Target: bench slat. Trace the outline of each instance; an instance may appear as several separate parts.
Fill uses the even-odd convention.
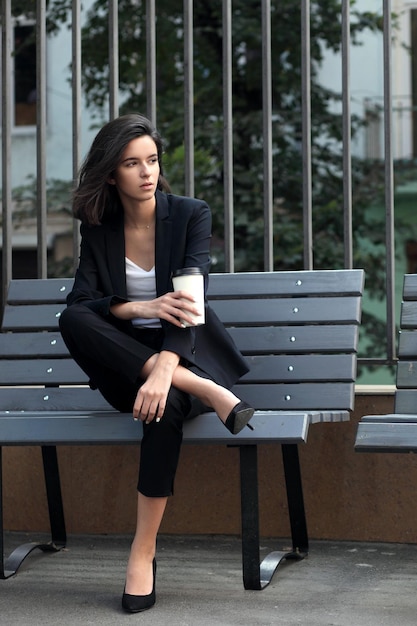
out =
[[[8,411],[69,411],[100,411],[111,410],[112,408],[97,390],[94,391],[87,387],[78,387],[24,388],[14,387],[14,388],[1,388],[1,407],[3,412]]]
[[[270,384],[239,384],[234,387],[235,393],[260,410],[307,411],[344,411],[353,409],[354,392],[352,383],[339,383],[306,383],[286,384],[282,383]],[[100,410],[104,402],[98,393],[82,387],[18,388],[1,388],[1,405],[4,410],[30,409],[35,410],[83,410],[84,406],[90,410]]]
[[[357,325],[337,325],[315,326],[313,330],[311,326],[306,325],[295,327],[279,326],[273,327],[229,327],[229,332],[244,355],[259,354],[271,354],[350,353],[357,351],[358,335]],[[40,358],[48,356],[59,357],[67,357],[69,353],[58,331],[41,332],[39,331],[14,333],[8,332],[0,333],[0,354],[5,358],[20,358],[31,357]]]
[[[272,385],[268,384],[244,385],[235,385],[236,394],[241,396],[255,407],[266,410],[275,409],[292,411],[299,410],[311,410],[352,409],[354,402],[354,391],[352,383],[318,383],[280,384]]]
[[[319,294],[332,296],[336,294],[351,295],[361,295],[363,292],[364,274],[362,270],[307,270],[303,271],[284,271],[276,272],[238,273],[232,275],[218,274],[211,274],[209,281],[209,293],[210,297],[235,296],[240,298],[242,293],[254,295],[263,295],[278,294],[284,297],[293,295],[298,296],[315,295]],[[251,282],[247,281],[248,277]]]
[[[16,357],[21,358],[29,357],[40,358],[47,356],[60,357],[68,357],[69,353],[67,349],[60,333],[56,332],[34,332],[30,333],[26,332],[16,333],[0,333],[0,353],[4,359]]]
[[[241,298],[235,301],[211,301],[212,307],[225,325],[253,324],[260,325],[288,324],[288,326],[315,323],[320,324],[333,323],[359,323],[361,312],[361,303],[359,297],[349,297],[319,298],[311,297],[309,298],[297,298],[297,300],[282,298],[261,300]]]
[[[410,413],[411,414],[415,413],[417,405],[417,389],[403,389],[399,390],[397,389],[395,397],[395,412],[402,414]]]
[[[383,421],[374,422],[364,421],[359,423],[355,444],[355,451],[372,452],[404,452],[417,451],[417,423],[391,422],[387,421]],[[387,414],[386,418],[391,418]]]
[[[337,381],[354,382],[356,370],[356,360],[354,355],[265,355],[248,357],[250,371],[241,379],[243,383],[269,382],[274,383],[278,380],[284,382],[324,382]],[[48,358],[0,360],[0,385],[25,385],[84,384],[88,381],[85,374],[70,357],[62,359]]]
[[[417,387],[417,361],[399,361],[397,364],[397,378],[396,380],[397,388],[410,388]]]
[[[416,305],[414,301],[403,301],[401,307],[401,319],[400,323],[402,329],[415,329],[417,326],[417,309]]]
[[[34,330],[57,330],[60,316],[66,305],[62,304],[48,304],[26,305],[5,305],[2,327],[3,331]]]
[[[361,312],[361,303],[359,297],[333,298],[311,298],[298,298],[296,303],[291,299],[245,299],[224,301],[216,300],[211,302],[212,307],[225,325],[272,325],[285,323],[289,325],[300,325],[306,323],[359,323]],[[65,306],[64,304],[29,304],[27,305],[7,305],[4,312],[3,323],[3,330],[8,331],[14,330],[57,329],[60,315]]]
[[[62,415],[51,413],[33,413],[29,411],[25,413],[8,414],[0,413],[0,445],[61,445],[121,444],[134,445],[141,441],[143,431],[141,422],[134,422],[132,415],[114,412],[91,414]],[[245,444],[254,445],[261,443],[268,443],[278,440],[282,443],[304,443],[307,438],[309,419],[307,414],[276,414],[272,412],[258,412],[251,420],[254,430],[246,428],[239,434],[239,445]],[[237,443],[236,438],[222,424],[215,413],[207,413],[184,423],[184,442],[189,444],[198,443],[231,445]]]
[[[283,382],[306,382],[313,381],[320,382],[340,381],[353,382],[356,376],[356,359],[354,355],[310,355],[296,355],[253,357],[248,358],[250,370],[241,380],[245,382],[271,382],[279,380]]]
[[[399,358],[413,358],[413,357],[417,360],[417,330],[401,330],[399,333],[399,345],[398,354]]]
[[[29,385],[84,384],[88,381],[86,375],[72,359],[69,358],[65,359],[52,359],[0,360],[0,379],[2,385]],[[1,387],[0,389],[0,398],[1,396]]]
[[[417,300],[417,274],[407,274],[404,276],[403,291],[403,300]]]
[[[231,296],[240,297],[243,292],[249,295],[266,295],[279,292],[282,296],[295,295],[333,294],[359,295],[363,293],[364,274],[362,270],[308,270],[304,271],[260,272],[243,272],[234,275],[210,273],[209,282],[209,297],[223,297],[230,298]],[[37,279],[35,284],[32,279],[15,279],[11,281],[8,293],[8,300],[11,304],[37,302],[64,302],[66,297],[73,285],[73,279],[65,278],[61,279]]]
[[[318,352],[327,354],[338,353],[356,352],[358,345],[358,325],[315,325],[313,330],[311,325],[306,324],[301,326],[252,327],[248,328],[238,327],[229,327],[228,331],[243,354],[248,355],[255,353],[260,354],[280,353],[284,354],[295,353],[301,354]]]

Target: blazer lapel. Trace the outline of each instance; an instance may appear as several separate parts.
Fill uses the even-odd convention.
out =
[[[171,260],[172,238],[172,222],[170,217],[168,197],[163,193],[157,190],[156,195],[156,239],[155,260],[156,282],[156,288],[158,296],[171,291]]]
[[[109,271],[112,283],[114,287],[114,293],[125,298],[127,297],[126,277],[125,266],[125,250],[124,225],[122,215],[120,215],[108,224],[106,232],[106,240],[107,256],[109,267]]]

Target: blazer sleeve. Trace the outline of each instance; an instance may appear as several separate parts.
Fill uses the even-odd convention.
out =
[[[176,197],[177,207],[172,211],[173,225],[173,243],[171,263],[171,275],[175,270],[187,267],[200,267],[204,276],[205,307],[207,306],[206,297],[208,282],[208,275],[211,263],[210,256],[211,228],[212,223],[211,212],[207,204],[203,201],[193,199]],[[193,364],[195,358],[195,327],[180,328],[161,319],[164,332],[164,339],[161,349],[174,352]],[[169,289],[173,289],[171,277]]]
[[[74,286],[67,298],[67,306],[78,303],[83,304],[104,317],[110,315],[110,307],[114,304],[124,302],[128,302],[126,298],[113,292],[114,287],[110,275],[107,278],[105,258],[105,246],[103,237],[98,237],[98,232],[96,228],[104,228],[101,226],[92,228],[81,224],[81,242],[79,264],[75,275]]]

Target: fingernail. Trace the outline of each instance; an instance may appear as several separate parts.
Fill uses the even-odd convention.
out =
[[[138,418],[134,417],[133,419],[136,423],[138,420]]]
[[[181,327],[183,328],[187,328],[186,327],[184,323],[181,323]]]
[[[162,419],[158,417],[157,419],[156,417],[156,421],[158,424],[161,420]]]

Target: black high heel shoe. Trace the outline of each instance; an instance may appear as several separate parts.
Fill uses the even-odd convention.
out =
[[[153,587],[151,593],[147,595],[134,595],[123,592],[122,601],[122,606],[125,611],[129,613],[137,613],[149,609],[154,605],[156,600],[155,591],[156,567],[156,561],[154,558],[153,563]]]
[[[241,401],[233,408],[226,420],[225,425],[230,432],[235,435],[239,433],[248,423],[252,417],[254,413],[254,409],[244,401]]]

